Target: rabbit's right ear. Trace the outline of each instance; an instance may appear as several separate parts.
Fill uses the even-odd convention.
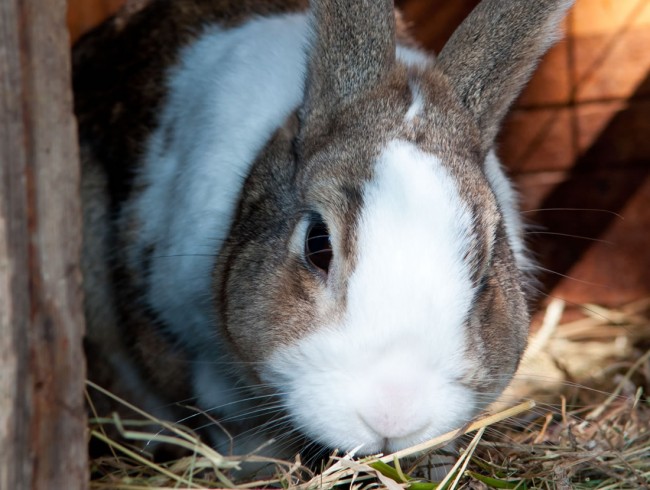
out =
[[[477,122],[482,135],[484,149],[489,148],[509,107],[530,77],[540,58],[558,37],[560,22],[575,0],[483,0],[454,33],[438,57],[438,66],[450,79],[452,87],[466,108],[470,110]]]
[[[313,43],[308,64],[306,95],[301,116],[304,123],[308,124],[325,120],[341,106],[374,88],[395,62],[395,20],[393,0],[313,0],[311,4],[312,16]]]

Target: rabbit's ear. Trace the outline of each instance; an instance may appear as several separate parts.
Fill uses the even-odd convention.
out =
[[[484,148],[491,146],[498,131],[499,126],[509,107],[530,77],[540,58],[559,37],[559,25],[574,0],[483,0],[459,27],[438,56],[438,65],[450,79],[453,88],[463,103],[474,116],[481,131]]]
[[[395,60],[395,22],[393,0],[312,0],[313,43],[309,61],[305,102],[302,116],[309,121],[316,120],[333,112],[337,108],[373,88],[390,69]]]

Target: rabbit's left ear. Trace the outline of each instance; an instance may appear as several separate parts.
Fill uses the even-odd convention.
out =
[[[454,33],[439,55],[437,65],[449,77],[452,87],[464,105],[474,116],[481,132],[484,150],[492,145],[500,124],[508,109],[529,79],[540,58],[559,37],[559,24],[575,0],[483,0]]]
[[[311,2],[314,37],[308,65],[306,96],[302,112],[302,119],[308,123],[326,118],[341,106],[372,89],[391,68],[395,60],[395,21],[393,0],[315,0]]]

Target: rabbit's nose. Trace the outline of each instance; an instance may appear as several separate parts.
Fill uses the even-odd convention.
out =
[[[364,424],[375,433],[385,439],[406,438],[414,436],[426,430],[430,423],[430,415],[415,383],[378,381],[375,391],[375,395],[367,398],[358,406],[357,411],[359,417]]]

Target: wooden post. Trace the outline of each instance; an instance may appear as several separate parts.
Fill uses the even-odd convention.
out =
[[[81,231],[78,152],[70,86],[70,61],[65,0],[1,0],[0,5],[0,489],[30,489],[73,490],[87,488],[86,423],[83,396],[85,369],[82,347],[83,317],[79,262]]]

